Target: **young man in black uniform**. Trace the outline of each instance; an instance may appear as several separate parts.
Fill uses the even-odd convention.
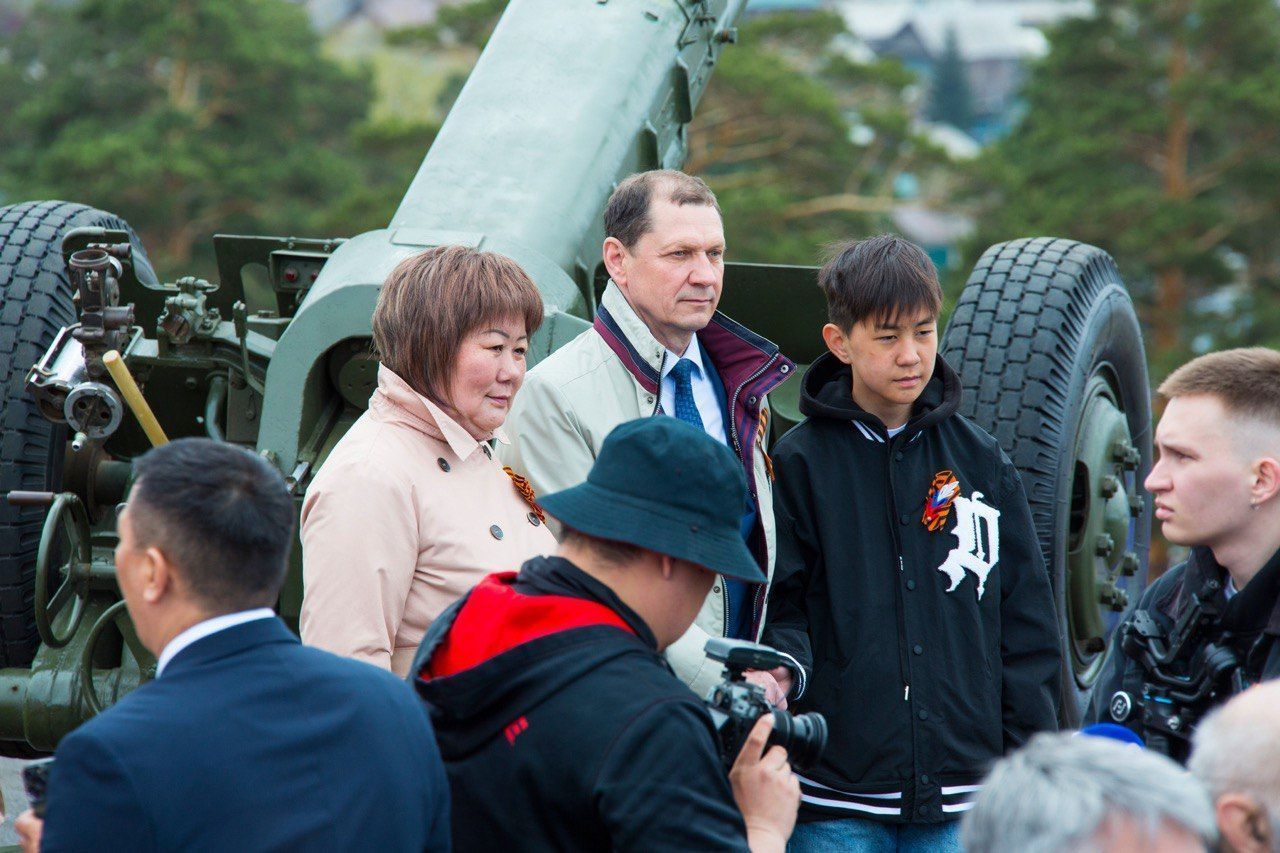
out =
[[[747,491],[745,474],[728,447],[678,418],[637,419],[616,427],[604,441],[585,483],[542,498],[542,506],[565,526],[565,536],[557,555],[529,560],[516,572],[490,575],[431,625],[421,645],[410,675],[430,710],[451,785],[453,850],[718,851],[782,852],[795,819],[799,790],[782,746],[764,749],[773,715],[762,715],[726,778],[711,717],[702,701],[673,674],[661,653],[689,629],[719,574],[757,584],[765,579],[738,530]]]
[[[942,297],[935,269],[919,246],[884,235],[847,245],[819,272],[831,319],[822,332],[830,352],[814,362],[804,377],[800,408],[809,418],[779,441],[774,457],[779,554],[764,641],[795,656],[808,671],[809,683],[796,709],[826,714],[831,738],[819,766],[800,776],[803,805],[790,850],[958,850],[957,821],[970,806],[989,763],[1039,730],[1056,729],[1059,653],[1057,624],[1047,576],[1019,476],[994,439],[958,413],[959,378],[937,354],[937,319]]]
[[[1184,761],[1195,716],[1207,710],[1205,703],[1187,710],[1169,708],[1164,717],[1180,717],[1173,733],[1148,725],[1141,710],[1144,684],[1151,682],[1150,673],[1121,647],[1126,626],[1145,613],[1159,632],[1169,634],[1198,597],[1214,614],[1168,667],[1169,674],[1191,676],[1203,669],[1191,661],[1211,642],[1231,652],[1240,666],[1223,676],[1209,704],[1224,702],[1233,690],[1280,674],[1280,352],[1263,348],[1229,350],[1199,357],[1175,371],[1157,390],[1169,400],[1155,434],[1159,458],[1144,484],[1154,497],[1156,516],[1168,541],[1192,548],[1187,561],[1174,567],[1149,586],[1113,636],[1104,671],[1094,688],[1087,720],[1123,722],[1153,745]]]

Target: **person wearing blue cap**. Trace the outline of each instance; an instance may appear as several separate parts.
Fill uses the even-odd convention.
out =
[[[773,715],[762,716],[726,777],[707,707],[673,673],[661,653],[691,626],[718,575],[757,584],[765,578],[738,530],[747,488],[744,473],[726,446],[677,418],[646,418],[621,424],[606,438],[585,482],[542,498],[542,505],[563,527],[564,539],[556,555],[529,560],[516,572],[491,574],[431,624],[411,668],[411,680],[428,707],[451,785],[453,842],[455,851],[509,849],[783,851],[799,806],[799,788],[782,746],[764,749]]]

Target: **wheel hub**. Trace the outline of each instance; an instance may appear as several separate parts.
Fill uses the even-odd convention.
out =
[[[1142,456],[1131,440],[1127,419],[1104,375],[1093,376],[1086,389],[1084,412],[1075,444],[1065,590],[1065,601],[1073,670],[1079,686],[1086,689],[1097,677],[1106,643],[1107,621],[1104,612],[1122,612],[1130,602],[1124,580],[1134,575],[1142,564],[1133,549],[1133,521],[1144,509],[1136,474]]]

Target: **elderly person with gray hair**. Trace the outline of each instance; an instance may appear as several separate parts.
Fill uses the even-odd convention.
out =
[[[1062,734],[1038,734],[1024,748],[996,762],[962,827],[961,838],[965,853],[1066,853],[1072,851],[1107,853],[1204,851],[1216,836],[1211,803],[1202,786],[1173,761],[1137,746],[1093,736]]]
[[[1213,798],[1216,819],[1222,838],[1222,849],[1231,853],[1278,853],[1280,849],[1280,682],[1273,681],[1253,688],[1236,697],[1202,722],[1196,731],[1189,765],[1191,772],[1205,784]]]

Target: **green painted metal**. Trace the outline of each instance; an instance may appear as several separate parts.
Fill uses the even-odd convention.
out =
[[[33,601],[36,625],[44,644],[54,647],[64,646],[71,640],[80,625],[88,595],[92,550],[88,516],[78,496],[72,493],[63,493],[56,496],[47,514],[37,554],[36,567],[36,582]],[[51,596],[49,590],[56,586],[56,590]],[[57,619],[65,612],[65,619]]]
[[[820,331],[827,318],[825,298],[817,285],[817,267],[742,263],[726,263],[720,310],[749,328],[764,331],[797,365],[796,376],[800,375],[819,356],[827,350]],[[769,397],[774,414],[771,424],[774,438],[778,438],[804,418],[799,410],[800,380],[783,382]]]
[[[587,328],[597,302],[603,204],[620,179],[637,170],[682,166],[687,151],[687,127],[746,0],[512,0],[388,227],[345,239],[215,235],[219,282],[183,281],[148,287],[124,263],[120,303],[135,305],[136,329],[122,355],[169,436],[210,435],[253,447],[281,469],[298,505],[310,477],[368,402],[371,317],[381,283],[397,262],[430,246],[461,243],[503,253],[521,264],[539,286],[547,316],[530,349],[534,363]],[[50,751],[62,735],[148,677],[155,665],[123,622],[113,562],[115,503],[124,499],[131,480],[129,461],[149,447],[131,414],[104,444],[72,447],[61,487],[76,493],[91,517],[92,559],[84,560],[82,523],[64,537],[80,543],[77,559],[65,560],[51,544],[42,556],[43,578],[66,581],[42,606],[42,634],[48,634],[30,669],[0,669],[0,740]],[[737,265],[729,277],[729,306],[749,325],[770,311],[766,287],[813,277],[811,272]],[[278,611],[296,630],[301,601],[300,548],[295,547]],[[97,230],[69,235],[63,258],[91,243],[126,241],[126,233]],[[85,700],[87,683],[99,700]]]
[[[1072,666],[1077,683],[1083,688],[1090,686],[1100,673],[1107,629],[1099,605],[1104,605],[1118,613],[1128,605],[1128,594],[1118,585],[1122,578],[1133,575],[1140,564],[1136,554],[1126,550],[1132,518],[1141,511],[1141,504],[1134,501],[1138,485],[1133,474],[1140,456],[1133,443],[1126,418],[1106,372],[1093,376],[1086,387],[1084,413],[1075,446],[1070,529],[1066,570],[1065,603],[1071,642]]]
[[[548,320],[530,346],[533,363],[585,327],[594,310],[593,282],[603,236],[600,212],[619,179],[639,169],[681,166],[687,151],[687,125],[745,0],[611,0],[567,4],[561,0],[516,0],[509,5],[388,227],[360,235],[336,248],[280,340],[269,368],[258,449],[270,452],[286,473],[303,464],[315,467],[327,434],[323,424],[336,391],[327,380],[325,359],[335,344],[371,335],[370,320],[381,282],[399,260],[437,244],[464,244],[499,252],[516,260],[535,280],[543,296]]]
[[[94,622],[85,637],[79,662],[79,680],[85,705],[91,714],[99,713],[138,684],[155,676],[156,659],[141,643],[127,611],[125,602],[120,600],[105,609]],[[119,659],[114,666],[99,675],[99,661],[103,653],[104,637],[114,630],[120,641]],[[137,679],[128,679],[124,676],[130,671],[124,664],[131,658],[137,670]],[[111,688],[110,694],[102,688]]]
[[[85,660],[93,660],[92,675],[95,693],[104,705],[112,704],[154,674],[155,660],[137,641],[122,609],[118,595],[100,591],[93,594],[86,604],[83,622],[67,645],[59,648],[42,645],[30,669],[0,669],[0,734],[4,740],[25,744],[34,749],[51,751],[65,734],[94,715],[95,709],[85,700]],[[110,616],[114,607],[116,615],[124,615],[123,624]]]

